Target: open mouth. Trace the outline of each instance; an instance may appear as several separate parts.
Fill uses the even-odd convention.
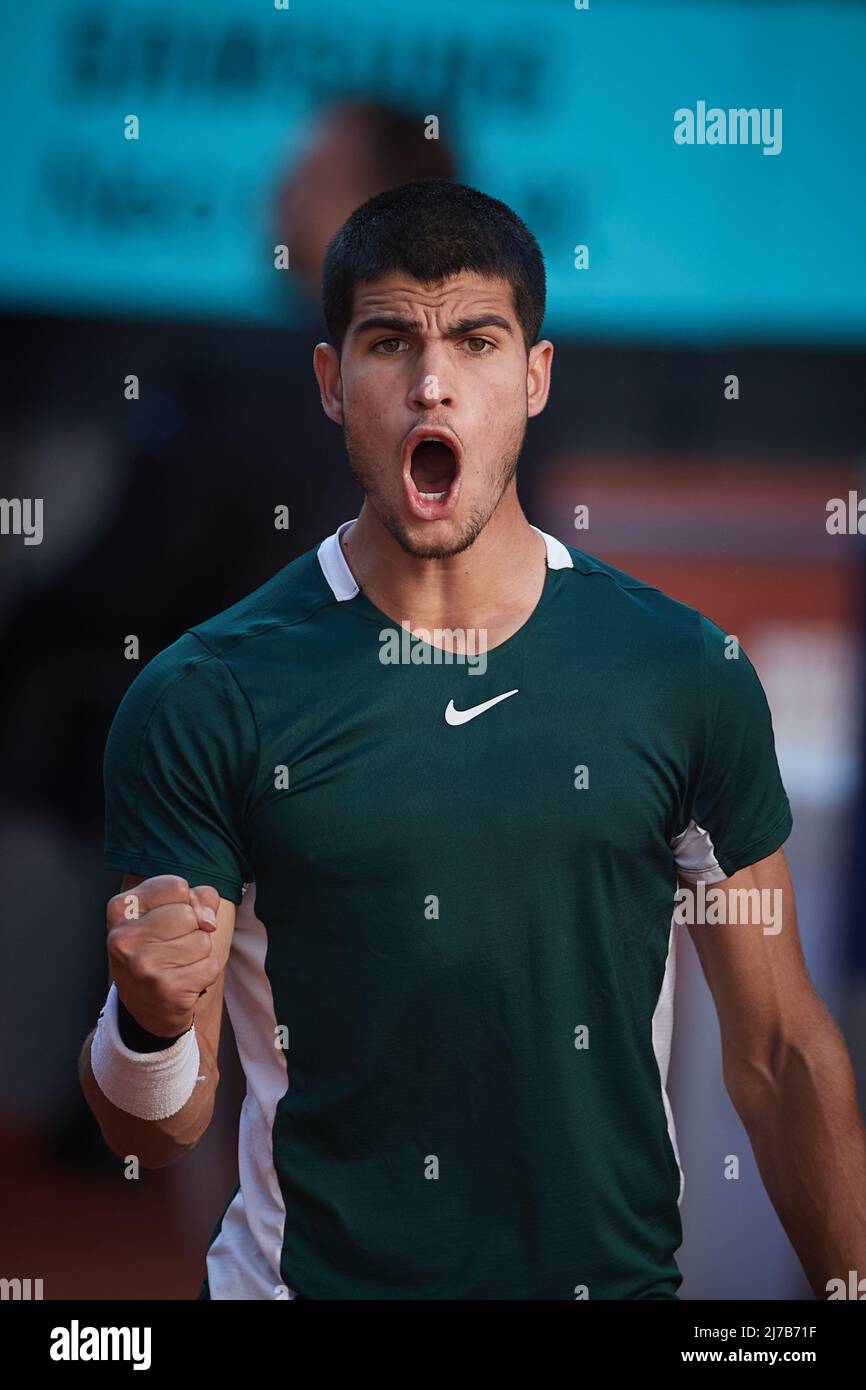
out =
[[[404,476],[408,503],[414,514],[424,519],[441,519],[449,514],[455,504],[459,487],[460,462],[458,441],[449,431],[439,430],[427,432],[420,427],[408,438],[404,455]]]
[[[456,459],[450,446],[438,439],[426,439],[416,445],[411,455],[410,472],[413,481],[421,497],[428,500],[438,500],[446,495],[456,474]]]

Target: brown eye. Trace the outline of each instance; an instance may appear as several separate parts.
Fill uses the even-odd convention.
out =
[[[383,355],[395,355],[395,352],[387,350],[389,345],[396,345],[397,351],[401,345],[402,340],[395,338],[389,339],[381,340],[373,346],[383,351]]]
[[[487,340],[478,337],[474,337],[466,340],[467,345],[474,344],[480,344],[481,348],[479,351],[471,350],[469,355],[484,355],[484,349],[488,347],[492,348],[492,344]]]

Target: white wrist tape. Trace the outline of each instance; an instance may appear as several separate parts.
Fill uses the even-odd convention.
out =
[[[121,1110],[145,1120],[164,1120],[179,1111],[192,1094],[199,1074],[200,1054],[194,1026],[169,1047],[150,1053],[135,1052],[125,1046],[119,1032],[116,985],[113,981],[100,1016],[91,1045],[91,1069],[99,1087],[109,1100]]]

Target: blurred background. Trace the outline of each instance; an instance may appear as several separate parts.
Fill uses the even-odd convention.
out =
[[[863,1100],[866,1084],[866,943],[859,897],[865,850],[863,663],[866,574],[862,536],[827,534],[827,501],[866,494],[866,280],[864,241],[866,7],[856,3],[593,2],[580,11],[568,0],[439,0],[434,14],[390,0],[366,6],[330,0],[251,5],[241,0],[48,0],[3,11],[0,32],[3,197],[0,207],[0,495],[44,500],[42,542],[0,533],[0,946],[1,1275],[44,1279],[45,1298],[195,1298],[210,1234],[236,1182],[236,1129],[243,1084],[229,1027],[224,1028],[217,1116],[198,1149],[181,1166],[126,1181],[79,1094],[76,1058],[106,996],[105,905],[120,879],[102,870],[102,750],[114,709],[140,667],[189,626],[228,606],[357,512],[361,500],[344,458],[340,431],[322,414],[311,366],[313,344],[326,336],[317,297],[323,246],[353,208],[380,189],[423,175],[451,176],[507,201],[536,231],[547,261],[555,378],[548,410],[530,426],[519,478],[523,504],[533,523],[696,606],[743,642],[766,687],[796,828],[788,844],[809,971],[848,1039]],[[747,1138],[722,1086],[717,1019],[688,935],[681,929],[677,1014],[670,1088],[685,1176],[682,1298],[811,1298],[810,1290],[762,1187]],[[697,105],[782,109],[782,147],[676,145],[673,112]],[[141,661],[124,660],[124,637],[139,634]],[[740,1156],[740,1181],[724,1180],[726,1155]],[[274,530],[274,507],[289,507],[289,529]]]

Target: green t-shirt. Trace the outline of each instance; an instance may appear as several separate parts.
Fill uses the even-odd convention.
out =
[[[774,852],[792,829],[764,692],[744,651],[732,659],[722,631],[696,610],[544,533],[548,565],[542,597],[524,626],[474,666],[403,636],[403,661],[382,659],[397,625],[359,592],[338,543],[346,524],[236,605],[185,632],[138,673],[116,712],[105,749],[106,868],[146,875],[174,872],[241,905],[226,976],[226,1000],[247,1082],[239,1139],[239,1181],[207,1252],[207,1287],[214,1298],[576,1299],[676,1298],[682,1176],[666,1091],[676,939],[672,920],[679,862],[687,878],[720,879]],[[255,883],[254,909],[244,905],[244,886]]]

